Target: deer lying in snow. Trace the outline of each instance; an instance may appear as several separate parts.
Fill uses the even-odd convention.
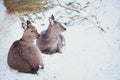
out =
[[[21,39],[14,42],[11,47],[9,51],[7,60],[8,64],[11,68],[15,69],[21,72],[27,73],[31,73],[36,74],[39,68],[43,69],[44,67],[42,60],[41,53],[35,44],[33,43],[34,39],[37,39],[39,35],[36,29],[31,23],[30,21],[27,21],[27,27],[24,31],[23,35]]]
[[[66,28],[62,25],[60,25],[62,24],[54,20],[54,16],[52,15],[49,19],[49,24],[48,29],[42,32],[41,32],[40,36],[37,40],[37,43],[36,43],[41,51],[42,53],[51,54],[58,52],[58,53],[62,53],[61,50],[61,49],[64,45],[65,41],[65,39],[63,35],[60,33],[66,31]]]

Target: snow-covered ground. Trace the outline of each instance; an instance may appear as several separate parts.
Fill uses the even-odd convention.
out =
[[[22,73],[16,71],[10,68],[7,64],[7,55],[10,47],[13,42],[21,38],[23,31],[21,27],[21,22],[18,17],[19,16],[10,16],[5,14],[5,9],[0,0],[0,51],[0,80],[120,80],[120,36],[119,38],[120,32],[120,0],[103,0],[100,10],[98,14],[98,17],[102,27],[105,29],[105,32],[100,31],[97,27],[92,27],[88,26],[91,24],[87,23],[84,23],[80,25],[76,25],[71,27],[66,27],[67,31],[63,33],[65,35],[66,41],[66,45],[63,49],[63,53],[61,54],[48,55],[42,54],[45,66],[44,70],[39,70],[38,75]],[[45,18],[44,20],[38,21],[34,24],[37,28],[39,32],[47,28],[48,22],[48,18],[51,14],[55,14],[55,10],[61,10],[56,7],[55,9],[52,9],[46,12],[45,13]],[[41,21],[46,24],[45,25],[46,27],[40,25]],[[80,0],[76,0],[74,1],[78,1]]]

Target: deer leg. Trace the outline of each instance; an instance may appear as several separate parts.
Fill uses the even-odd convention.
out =
[[[39,70],[39,66],[35,67],[37,68],[32,68],[30,72],[27,73],[38,74],[37,71]]]
[[[57,47],[57,51],[55,52],[62,53],[62,47],[65,46],[65,39],[63,35],[61,33],[59,36],[59,41]]]
[[[40,65],[40,69],[44,69],[44,65],[42,65],[44,64]]]
[[[62,46],[65,46],[65,39],[63,35],[61,34],[59,34],[59,37],[61,41]]]
[[[59,43],[57,47],[57,48],[56,52],[61,53],[62,53],[62,44]]]

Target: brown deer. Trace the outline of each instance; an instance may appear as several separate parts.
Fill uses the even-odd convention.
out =
[[[39,35],[36,28],[32,25],[30,21],[27,21],[27,27],[24,31],[23,35],[21,39],[14,42],[11,47],[8,53],[7,62],[10,67],[17,70],[21,72],[27,73],[31,73],[36,74],[40,67],[42,70],[44,67],[42,59],[41,53],[37,46],[33,43],[35,38],[36,40],[39,36]]]
[[[61,50],[65,43],[65,39],[63,35],[61,33],[67,30],[66,29],[60,22],[55,21],[54,17],[52,14],[51,17],[49,19],[49,24],[48,29],[40,33],[41,36],[37,39],[37,43],[35,43],[39,46],[38,47],[42,53],[48,54],[52,54],[58,52],[58,53],[62,53],[62,51]]]

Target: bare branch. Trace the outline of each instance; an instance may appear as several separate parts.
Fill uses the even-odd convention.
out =
[[[94,25],[102,31],[106,31],[98,25],[87,18],[86,19],[86,20]]]
[[[96,12],[94,12],[95,14],[89,14],[89,12],[88,13],[86,11],[83,10],[88,10],[86,8],[91,7],[92,6],[93,9],[95,9],[95,10],[98,9],[100,7],[102,0],[100,0],[100,4],[97,7],[93,5],[93,2],[91,2],[89,0],[87,0],[87,2],[85,6],[82,7],[80,3],[77,4],[77,5],[80,5],[80,10],[77,10],[77,8],[73,7],[72,8],[69,8],[69,7],[65,6],[60,3],[59,0],[56,1],[58,2],[59,6],[63,7],[64,9],[68,9],[68,10],[72,11],[72,12],[70,12],[72,14],[72,12],[77,12],[77,14],[74,15],[74,16],[73,15],[69,17],[64,16],[70,20],[67,23],[69,23],[71,25],[71,24],[73,25],[76,24],[78,22],[79,23],[83,22],[83,21],[86,21],[94,25],[95,27],[99,28],[101,31],[104,31],[104,29],[103,28],[102,29],[100,23],[99,22],[96,14]],[[88,15],[84,16],[84,13],[86,13]],[[74,4],[72,4],[73,6],[77,3]],[[83,14],[79,14],[83,12]],[[89,10],[88,11],[89,11]]]
[[[81,13],[79,12],[81,11],[77,10],[67,7],[63,6],[59,1],[60,0],[57,0],[57,1],[59,5],[60,6],[66,9],[74,11],[78,13]]]

